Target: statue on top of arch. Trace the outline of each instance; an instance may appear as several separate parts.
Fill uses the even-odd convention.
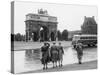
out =
[[[38,14],[41,14],[48,15],[48,14],[47,10],[44,10],[41,8],[42,9],[38,9]]]

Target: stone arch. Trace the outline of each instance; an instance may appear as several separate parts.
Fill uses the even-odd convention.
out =
[[[26,20],[26,41],[29,41],[31,37],[32,41],[55,41],[56,39],[56,35],[57,25],[51,22],[50,23],[46,22],[42,22],[38,21],[34,22],[36,21],[29,21],[27,22]],[[29,23],[32,22],[32,24]],[[42,31],[41,29],[42,27]]]
[[[53,32],[52,31],[50,35],[51,41],[55,41],[55,33]]]
[[[29,35],[28,40],[33,41],[38,41],[39,37],[38,33],[39,35],[39,32],[37,31],[31,31],[30,33],[29,31],[28,37]]]
[[[48,37],[49,29],[45,26],[41,26],[40,29],[40,41],[48,41]],[[42,27],[42,31],[41,29]]]
[[[31,35],[33,41],[38,41],[39,36],[38,38],[38,32],[32,32]]]

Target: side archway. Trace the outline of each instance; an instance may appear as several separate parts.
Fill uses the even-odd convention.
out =
[[[50,38],[51,36],[51,41],[55,41],[55,33],[53,32],[51,32]]]

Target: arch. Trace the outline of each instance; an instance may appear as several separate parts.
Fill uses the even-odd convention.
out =
[[[32,41],[38,41],[39,38],[38,33],[39,32],[33,32],[32,31],[31,36]]]
[[[55,41],[55,33],[53,32],[51,32],[50,37],[51,37],[51,41]]]
[[[47,27],[45,26],[41,26],[40,31],[40,41],[48,41],[48,31],[49,31]],[[41,28],[42,28],[42,29],[41,30]]]
[[[49,40],[54,41],[55,41],[56,37],[55,38],[56,34],[55,36],[56,33],[57,27],[55,24],[54,26],[52,22],[47,23],[49,22],[39,22],[41,21],[37,22],[39,21],[34,22],[34,20],[31,25],[29,20],[29,24],[26,23],[26,42],[32,39],[32,41],[51,41]],[[51,32],[52,32],[52,33],[51,34]]]

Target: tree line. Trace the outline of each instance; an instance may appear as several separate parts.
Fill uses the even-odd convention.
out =
[[[25,41],[25,35],[23,35],[19,33],[15,34],[11,34],[11,41]]]
[[[68,31],[67,30],[63,30],[62,33],[59,29],[57,32],[57,35],[58,41],[68,41]]]
[[[57,35],[58,41],[68,41],[68,31],[67,30],[63,30],[62,33],[59,29],[57,32]],[[25,41],[25,35],[23,35],[19,33],[15,34],[11,34],[11,41]]]

